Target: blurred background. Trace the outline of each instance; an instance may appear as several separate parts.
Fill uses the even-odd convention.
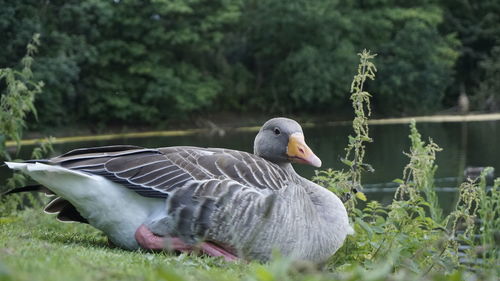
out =
[[[366,48],[379,55],[374,61],[378,69],[377,80],[365,86],[374,95],[372,105],[375,117],[474,111],[495,111],[500,107],[500,2],[495,0],[473,1],[462,0],[380,1],[306,0],[211,0],[169,1],[165,0],[135,1],[120,0],[108,1],[0,0],[0,67],[17,67],[33,34],[39,32],[41,45],[33,63],[34,79],[45,83],[42,94],[37,95],[35,106],[39,112],[37,123],[32,116],[27,129],[54,133],[54,128],[81,128],[96,131],[111,127],[154,128],[193,127],[194,121],[207,118],[221,122],[244,123],[249,116],[268,116],[280,115],[348,120],[352,118],[349,96],[350,84],[358,62],[357,53]]]

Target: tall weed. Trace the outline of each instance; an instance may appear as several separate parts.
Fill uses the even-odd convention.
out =
[[[354,77],[350,87],[352,105],[354,109],[355,116],[353,123],[354,136],[348,136],[348,144],[345,157],[340,160],[350,169],[346,172],[329,169],[321,171],[316,171],[316,175],[313,180],[326,187],[338,194],[346,201],[346,205],[349,210],[354,209],[356,198],[366,201],[365,195],[361,192],[362,188],[361,183],[362,172],[366,171],[373,172],[374,170],[371,165],[364,163],[365,149],[365,143],[373,141],[369,135],[368,118],[371,114],[370,100],[371,94],[364,90],[365,81],[375,79],[375,74],[377,70],[375,65],[371,60],[377,55],[364,50],[357,55],[361,58],[358,66],[357,73]],[[355,197],[349,200],[353,192]]]
[[[366,69],[377,69],[370,61],[375,56],[363,51],[357,74],[354,78],[351,96],[356,117],[353,122],[355,136],[349,136],[346,157],[341,161],[349,167],[348,172],[329,169],[317,172],[313,180],[330,189],[345,200],[355,232],[353,236],[348,237],[343,247],[332,257],[328,267],[343,273],[361,272],[359,278],[364,279],[374,272],[380,272],[382,266],[389,269],[384,271],[382,280],[400,275],[413,279],[434,279],[443,274],[448,277],[465,278],[471,274],[477,278],[487,278],[494,277],[499,263],[500,217],[500,195],[499,191],[500,179],[497,179],[491,189],[486,188],[486,176],[489,170],[485,170],[476,181],[469,180],[458,188],[460,197],[455,209],[448,216],[444,217],[438,202],[434,180],[437,167],[435,163],[436,153],[442,150],[431,138],[427,143],[423,140],[413,120],[410,125],[410,145],[408,153],[404,153],[409,159],[400,179],[394,181],[399,184],[391,204],[384,206],[376,201],[367,202],[363,208],[357,201],[344,196],[352,189],[355,193],[361,186],[361,175],[363,171],[373,171],[372,167],[362,162],[366,151],[364,143],[373,141],[368,135],[368,117],[370,113],[370,94],[362,89],[366,78],[374,79],[374,71],[364,75]],[[476,269],[481,269],[482,275],[475,273]]]
[[[26,49],[26,53],[21,62],[22,69],[18,70],[14,68],[0,68],[0,81],[4,80],[6,86],[1,95],[0,102],[0,160],[12,161],[15,157],[8,152],[6,145],[7,140],[14,140],[17,144],[17,152],[21,147],[21,140],[23,131],[26,126],[26,119],[29,113],[38,116],[34,103],[36,96],[41,93],[44,85],[43,81],[35,81],[31,70],[37,48],[40,44],[39,34],[35,34],[32,39],[27,45]],[[39,196],[31,194],[20,194],[8,196],[10,198],[0,197],[0,215],[4,216],[10,214],[24,205],[41,206]],[[0,194],[15,187],[25,185],[27,181],[26,177],[20,173],[14,173],[11,177],[2,182],[0,188]],[[40,142],[38,147],[35,147],[31,154],[32,159],[39,159],[52,152],[52,146],[53,138],[46,138]]]

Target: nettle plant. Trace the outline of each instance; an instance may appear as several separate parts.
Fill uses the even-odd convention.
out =
[[[486,169],[477,180],[468,180],[458,187],[459,199],[455,208],[448,216],[443,217],[435,189],[434,177],[437,167],[435,163],[436,153],[442,150],[431,138],[428,142],[423,141],[414,121],[410,125],[410,144],[409,152],[404,154],[409,158],[409,163],[404,167],[402,179],[393,180],[398,184],[392,203],[385,207],[375,200],[361,205],[356,199],[366,199],[361,190],[361,174],[366,171],[374,172],[370,165],[363,162],[365,151],[365,143],[372,141],[368,128],[368,118],[370,114],[370,94],[362,89],[366,80],[375,78],[376,67],[371,61],[376,56],[365,50],[360,55],[360,63],[351,88],[351,98],[355,113],[355,118],[353,122],[354,136],[350,136],[345,157],[341,161],[347,165],[347,171],[337,171],[330,169],[316,172],[315,181],[336,193],[344,200],[356,233],[347,239],[344,245],[331,260],[328,266],[339,272],[344,272],[351,267],[360,267],[364,270],[377,270],[382,264],[388,273],[397,271],[410,273],[420,277],[437,272],[448,274],[462,270],[467,271],[481,268],[480,274],[493,274],[500,262],[499,256],[500,224],[500,179],[496,180],[491,188],[487,189],[486,176],[490,170]],[[466,250],[459,252],[459,248]]]
[[[32,69],[32,65],[34,61],[34,57],[40,44],[40,34],[34,34],[31,41],[27,44],[26,53],[20,62],[21,70],[14,68],[0,68],[0,83],[4,83],[5,86],[0,93],[0,163],[5,160],[11,161],[15,159],[16,154],[9,153],[6,146],[7,141],[14,141],[17,145],[16,151],[20,152],[22,134],[27,125],[26,120],[29,114],[33,114],[37,119],[37,113],[34,102],[37,95],[41,94],[44,84],[42,81],[36,81],[33,76]],[[39,196],[31,194],[21,195],[17,194],[8,197],[0,197],[0,215],[8,214],[20,208],[28,201],[33,206],[41,206]],[[31,155],[31,159],[39,159],[47,155],[53,150],[52,145],[54,138],[50,137],[39,142],[37,147],[32,150]],[[27,181],[26,177],[20,173],[14,173],[12,177],[6,179],[4,187],[0,182],[0,194],[15,187],[24,185]]]

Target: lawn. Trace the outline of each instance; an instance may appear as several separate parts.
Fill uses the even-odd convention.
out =
[[[57,221],[53,215],[46,215],[41,210],[27,209],[19,212],[14,216],[0,219],[0,280],[49,280],[53,281],[62,280],[235,280],[247,275],[257,268],[259,264],[250,264],[243,262],[229,263],[220,259],[163,253],[153,253],[141,251],[128,251],[112,247],[108,244],[107,239],[101,232],[88,225],[76,223],[62,223]]]
[[[0,280],[48,280],[52,281],[65,280],[169,280],[175,281],[192,280],[259,280],[263,281],[282,280],[468,280],[472,278],[476,280],[495,280],[496,276],[472,276],[469,272],[456,271],[451,274],[436,272],[426,276],[405,270],[394,270],[389,256],[384,262],[369,268],[354,264],[340,267],[338,270],[329,266],[320,269],[310,264],[291,262],[283,258],[278,258],[266,265],[255,262],[226,262],[218,258],[161,252],[155,253],[140,251],[128,251],[112,247],[102,233],[88,225],[77,223],[62,223],[56,220],[54,215],[46,215],[41,210],[29,208],[18,212],[8,217],[0,217]]]

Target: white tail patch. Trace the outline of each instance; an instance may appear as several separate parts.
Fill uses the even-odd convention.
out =
[[[32,173],[40,172],[47,173],[54,173],[73,174],[77,176],[89,177],[91,179],[92,175],[73,170],[68,169],[60,166],[50,165],[45,164],[36,162],[37,163],[26,163],[8,162],[4,162],[9,168],[27,173],[29,176]]]
[[[7,166],[12,169],[21,171],[74,205],[80,214],[89,221],[91,225],[105,232],[114,243],[126,249],[134,249],[138,247],[134,237],[136,229],[142,224],[148,220],[150,216],[164,213],[165,207],[165,200],[160,198],[146,198],[123,186],[98,175],[89,174],[58,166],[39,163],[26,163],[6,162]]]
[[[26,166],[29,164],[25,163],[9,162],[4,162],[10,169],[19,170],[26,170]]]

